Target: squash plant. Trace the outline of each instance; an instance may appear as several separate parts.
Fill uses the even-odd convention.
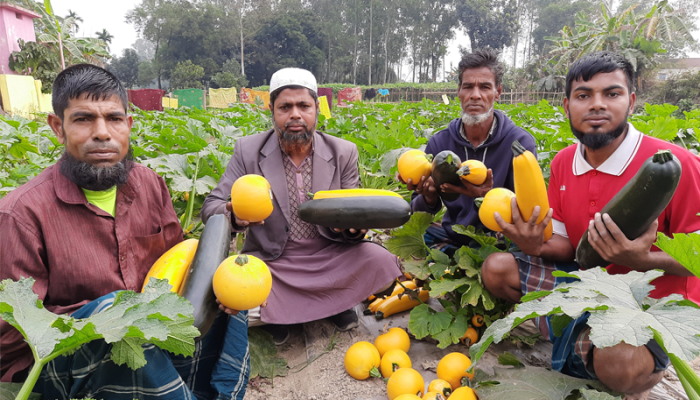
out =
[[[429,249],[423,237],[434,216],[421,212],[413,213],[409,222],[402,227],[392,231],[392,237],[385,242],[387,249],[401,258],[405,271],[425,282],[425,287],[430,290],[430,297],[437,298],[445,310],[437,312],[427,304],[418,305],[410,312],[409,329],[419,339],[429,336],[438,341],[438,347],[444,348],[459,341],[471,325],[471,321],[475,315],[482,315],[487,326],[504,316],[512,305],[493,296],[483,286],[480,272],[481,266],[486,257],[492,253],[504,251],[510,244],[476,231],[473,227],[453,226],[454,231],[469,237],[481,246],[477,250],[463,245],[452,258],[436,249]]]
[[[113,344],[111,358],[118,365],[126,364],[134,370],[146,365],[142,344],[150,343],[175,354],[191,356],[195,350],[194,339],[200,333],[194,326],[193,308],[190,302],[170,291],[171,287],[166,280],[153,279],[145,286],[143,294],[130,291],[122,291],[117,294],[112,306],[101,312],[85,319],[76,319],[66,315],[57,315],[47,310],[32,289],[34,278],[22,278],[18,281],[7,279],[0,282],[0,318],[20,331],[31,349],[35,362],[15,400],[25,400],[29,398],[44,366],[56,357],[74,352],[85,343],[100,339]],[[9,386],[3,390],[13,390]]]
[[[690,399],[700,399],[700,380],[687,363],[700,356],[700,306],[678,295],[673,295],[660,299],[654,299],[647,296],[654,287],[649,282],[662,275],[662,271],[654,270],[643,273],[634,271],[621,275],[610,275],[603,267],[566,273],[557,270],[553,275],[578,278],[578,281],[559,285],[552,291],[533,292],[523,297],[522,303],[516,306],[514,311],[504,318],[493,323],[485,332],[479,342],[470,348],[470,354],[475,365],[491,343],[498,343],[514,328],[529,319],[551,315],[555,332],[586,312],[591,313],[587,323],[591,328],[590,338],[593,344],[599,347],[610,347],[622,342],[637,346],[645,345],[652,337],[659,343],[669,356]],[[696,259],[700,245],[699,240],[694,248],[685,248],[682,252],[694,251]]]

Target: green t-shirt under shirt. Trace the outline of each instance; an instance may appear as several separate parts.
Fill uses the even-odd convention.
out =
[[[84,192],[88,202],[98,207],[113,216],[115,215],[116,198],[117,190],[117,186],[113,186],[112,188],[102,191],[92,191],[82,188],[83,192]]]

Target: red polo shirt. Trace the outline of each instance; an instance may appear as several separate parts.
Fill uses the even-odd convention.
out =
[[[637,172],[643,163],[659,150],[668,149],[678,158],[682,166],[682,172],[679,185],[671,201],[659,218],[659,231],[669,236],[673,233],[690,233],[700,231],[700,177],[700,158],[680,147],[664,141],[642,134],[629,124],[627,136],[609,159],[597,168],[592,168],[585,159],[583,153],[584,148],[580,144],[569,146],[557,154],[552,163],[548,194],[550,205],[554,210],[554,232],[569,239],[573,247],[576,248],[590,221],[608,202]],[[671,275],[665,275],[651,282],[657,288],[650,293],[653,298],[660,298],[677,293],[700,304],[700,280],[696,277],[683,277]],[[630,268],[618,265],[608,265],[607,270],[613,274],[621,274],[629,272]],[[652,251],[660,251],[654,246]]]

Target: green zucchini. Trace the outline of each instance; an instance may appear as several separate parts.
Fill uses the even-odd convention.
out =
[[[201,235],[194,258],[184,278],[178,294],[191,302],[194,307],[194,326],[199,329],[200,335],[197,340],[201,339],[211,327],[216,316],[219,311],[212,285],[212,279],[217,269],[223,260],[228,257],[231,239],[231,228],[228,220],[224,215],[218,214],[209,218]]]
[[[680,161],[668,150],[661,150],[645,161],[638,171],[632,178],[601,210],[601,215],[607,213],[629,240],[633,240],[642,235],[661,214],[670,202],[679,183],[682,171]],[[604,267],[610,264],[606,261],[593,249],[588,239],[588,231],[586,229],[577,247],[576,258],[582,270],[599,266]]]
[[[437,154],[433,159],[431,176],[432,176],[439,195],[444,201],[454,201],[458,199],[460,195],[459,193],[444,193],[440,188],[442,184],[447,183],[457,186],[461,186],[462,184],[460,177],[457,173],[462,163],[460,159],[453,151],[446,150]]]
[[[299,206],[298,211],[299,218],[308,223],[332,228],[345,229],[351,228],[360,229],[386,229],[401,226],[409,220],[411,211],[409,203],[402,198],[390,196],[367,196],[359,197],[330,198],[306,201]]]

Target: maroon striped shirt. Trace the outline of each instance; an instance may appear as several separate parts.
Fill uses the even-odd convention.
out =
[[[146,166],[135,164],[125,185],[118,188],[115,217],[88,202],[82,190],[59,172],[58,165],[51,166],[29,182],[11,192],[0,201],[0,225],[2,232],[0,243],[0,280],[32,276],[36,281],[33,288],[48,310],[58,314],[71,313],[90,301],[116,290],[140,290],[151,265],[168,249],[184,239],[165,181]],[[23,370],[33,363],[31,352],[19,332],[5,322],[0,320],[0,380],[9,381],[14,373]]]

